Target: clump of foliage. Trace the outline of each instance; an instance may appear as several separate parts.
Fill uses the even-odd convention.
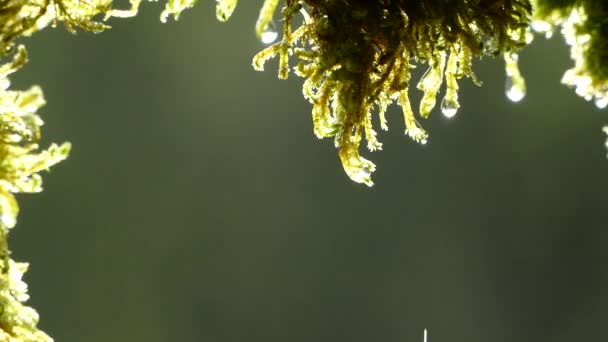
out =
[[[276,55],[280,57],[279,78],[286,78],[288,73],[288,55],[293,54],[298,61],[295,72],[306,79],[303,89],[304,95],[313,105],[312,114],[315,134],[320,138],[334,137],[345,172],[354,181],[372,186],[371,175],[375,168],[373,163],[360,156],[359,147],[364,137],[370,150],[382,149],[372,125],[372,110],[377,107],[381,129],[388,129],[384,114],[391,102],[397,102],[403,110],[406,134],[419,143],[426,143],[428,136],[418,121],[409,99],[410,71],[416,63],[428,64],[428,70],[416,87],[424,93],[418,111],[421,118],[428,117],[438,101],[437,97],[445,80],[446,90],[440,105],[444,115],[453,116],[459,108],[458,95],[458,79],[468,77],[479,84],[471,68],[472,59],[486,54],[495,55],[508,54],[512,60],[516,60],[515,52],[525,45],[531,7],[527,0],[445,1],[373,1],[355,0],[333,1],[307,1],[287,0],[283,12],[283,40],[259,53],[254,59],[254,68],[261,70],[265,61]],[[292,29],[294,15],[300,11],[306,19],[296,30]],[[517,72],[516,62],[510,65]],[[271,17],[267,16],[262,22],[269,21]],[[276,7],[276,1],[266,1],[272,4]]]
[[[313,127],[317,138],[333,137],[346,173],[355,182],[372,185],[371,174],[376,169],[373,163],[360,156],[359,147],[364,138],[370,151],[381,149],[372,124],[372,113],[377,112],[381,129],[388,129],[385,114],[389,105],[395,102],[402,108],[406,135],[420,143],[426,143],[428,135],[417,120],[428,117],[439,101],[444,116],[453,117],[459,109],[458,81],[466,77],[476,84],[481,84],[472,70],[473,59],[488,56],[504,56],[508,83],[507,96],[515,102],[525,97],[525,82],[517,67],[518,51],[532,40],[531,28],[548,36],[559,26],[570,46],[574,67],[566,72],[562,82],[575,88],[577,94],[595,102],[600,109],[608,105],[608,5],[606,1],[584,0],[284,0],[281,11],[282,39],[254,56],[253,67],[261,71],[268,58],[279,57],[279,78],[286,79],[290,72],[290,59],[295,58],[294,73],[304,78],[303,94],[312,104]],[[52,341],[49,336],[37,329],[38,313],[23,304],[28,298],[26,284],[20,280],[28,265],[11,260],[7,239],[9,230],[15,226],[19,209],[13,193],[42,191],[40,172],[65,159],[69,152],[70,144],[53,145],[39,153],[38,146],[42,121],[36,112],[45,103],[40,88],[35,86],[25,91],[9,90],[8,75],[23,66],[27,59],[25,47],[14,44],[18,38],[28,36],[48,26],[64,25],[71,33],[79,29],[97,33],[109,28],[106,21],[114,17],[130,17],[137,14],[141,0],[131,0],[129,9],[114,8],[111,0],[0,0],[0,58],[9,60],[0,66],[0,341]],[[272,31],[271,21],[280,4],[280,0],[264,0],[255,28],[256,34],[264,41],[273,40],[279,33]],[[420,64],[428,65],[428,70],[415,87],[424,93],[418,109],[414,110],[409,98],[411,69]],[[177,20],[182,11],[193,6],[196,0],[169,0],[160,16],[163,23],[171,17]],[[229,18],[237,6],[237,0],[216,0],[216,16],[222,22]]]
[[[65,159],[70,149],[70,143],[65,143],[60,146],[53,144],[46,150],[37,152],[42,122],[36,112],[44,103],[40,88],[35,86],[25,91],[8,90],[9,82],[7,75],[15,71],[25,63],[27,58],[24,47],[18,46],[12,61],[0,66],[0,309],[0,341],[44,341],[49,340],[48,336],[36,328],[38,314],[31,308],[22,303],[28,299],[27,285],[20,279],[27,268],[27,264],[14,262],[9,256],[8,243],[8,231],[15,226],[18,212],[18,206],[13,193],[32,193],[41,191],[41,178],[38,173]]]
[[[562,83],[574,88],[577,94],[590,101],[594,100],[598,108],[605,108],[608,104],[608,2],[604,1],[560,0],[536,0],[532,28],[539,32],[543,32],[550,37],[556,27],[560,27],[567,44],[571,46],[571,57],[574,62],[573,68],[567,70],[562,79]]]
[[[406,135],[424,145],[429,137],[418,121],[409,98],[410,70],[419,64],[428,64],[428,70],[416,86],[424,94],[417,110],[419,118],[427,119],[436,104],[445,81],[445,89],[440,106],[444,116],[453,117],[460,107],[458,100],[458,80],[466,76],[480,86],[471,66],[472,59],[487,56],[504,56],[507,77],[507,97],[513,101],[520,101],[526,94],[525,82],[519,70],[517,51],[532,41],[532,28],[547,33],[560,26],[572,51],[575,66],[564,75],[563,83],[575,87],[577,93],[589,100],[595,99],[597,107],[608,106],[608,20],[608,4],[602,1],[562,0],[488,0],[421,1],[389,0],[367,1],[361,0],[286,0],[283,10],[283,39],[259,53],[253,60],[254,69],[262,70],[265,60],[279,55],[279,78],[287,78],[289,55],[296,56],[295,74],[306,78],[303,88],[304,95],[312,104],[314,132],[318,138],[333,137],[346,173],[353,181],[373,185],[371,175],[376,165],[359,155],[359,147],[364,137],[370,151],[382,149],[372,125],[374,108],[377,112],[381,129],[387,130],[385,113],[389,104],[396,101],[403,110]],[[266,0],[257,25],[258,33],[271,21],[277,0]],[[304,23],[293,29],[294,15],[299,11],[305,17]]]
[[[7,76],[22,67],[27,61],[27,54],[24,45],[15,46],[16,38],[27,36],[50,25],[54,26],[61,22],[72,32],[78,29],[99,33],[110,26],[95,19],[102,14],[106,18],[131,16],[136,14],[139,2],[133,0],[131,10],[113,10],[111,1],[99,0],[88,1],[54,0],[9,0],[0,2],[0,58],[12,58],[0,66],[0,342],[38,342],[53,341],[49,336],[37,328],[38,318],[37,312],[23,303],[28,299],[27,286],[21,279],[28,265],[11,260],[8,245],[8,232],[17,224],[18,206],[14,193],[33,193],[42,191],[40,172],[67,158],[70,148],[69,142],[59,145],[53,144],[45,150],[38,152],[38,143],[40,139],[40,129],[43,122],[37,113],[39,108],[45,104],[41,89],[35,85],[27,90],[9,90],[10,83]],[[190,1],[170,0],[161,16],[164,21],[170,16],[177,18],[183,9],[192,5]]]

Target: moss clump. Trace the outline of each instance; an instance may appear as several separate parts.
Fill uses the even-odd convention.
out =
[[[254,59],[254,67],[261,71],[266,60],[278,55],[280,59],[279,78],[286,78],[288,74],[288,56],[292,54],[297,58],[296,74],[306,78],[303,88],[304,95],[313,105],[312,114],[315,134],[320,138],[334,137],[345,172],[354,181],[372,186],[371,175],[375,168],[374,164],[359,155],[359,147],[363,137],[367,142],[367,148],[373,151],[381,148],[372,125],[372,111],[377,108],[381,128],[388,129],[384,115],[389,104],[396,102],[402,107],[407,135],[419,143],[426,143],[428,135],[418,122],[408,96],[410,84],[410,70],[416,63],[427,64],[429,69],[416,87],[424,93],[418,111],[420,117],[427,118],[435,106],[444,79],[447,88],[442,101],[442,112],[452,117],[459,108],[457,93],[459,78],[468,77],[479,84],[471,68],[472,58],[487,55],[512,54],[525,45],[531,7],[528,0],[437,0],[417,1],[393,0],[377,1],[355,0],[287,0],[282,11],[284,20],[282,40],[259,53]],[[293,30],[293,17],[299,10],[305,18],[304,23]],[[262,13],[259,23],[270,20],[267,11]],[[276,6],[277,1],[266,1]]]
[[[27,286],[21,279],[23,274],[27,269],[27,264],[14,262],[9,256],[8,241],[8,231],[16,225],[19,208],[13,193],[33,193],[42,191],[40,172],[49,168],[67,157],[70,149],[69,143],[65,143],[60,146],[53,144],[45,151],[37,152],[42,122],[36,111],[45,103],[40,88],[35,86],[25,91],[8,90],[9,83],[7,76],[21,67],[27,60],[25,48],[18,46],[12,61],[0,66],[0,341],[20,341],[42,342],[52,340],[45,333],[37,329],[38,315],[32,308],[25,306],[24,302],[28,299]]]
[[[16,225],[19,208],[14,193],[33,193],[42,191],[40,173],[66,158],[70,149],[70,143],[59,145],[52,144],[47,150],[37,151],[42,121],[36,111],[45,104],[41,89],[35,86],[23,91],[9,89],[10,83],[7,76],[22,67],[27,61],[26,49],[22,46],[15,46],[15,42],[18,38],[30,35],[48,26],[63,22],[69,31],[74,32],[78,29],[94,32],[100,32],[110,27],[97,18],[125,17],[135,15],[141,1],[132,0],[130,10],[113,9],[111,0],[8,0],[0,2],[0,58],[11,59],[0,65],[0,342],[40,342],[53,341],[49,336],[37,328],[38,313],[23,303],[28,299],[27,286],[21,279],[23,274],[27,269],[27,264],[16,262],[10,258],[8,243],[8,232]],[[161,16],[161,20],[165,21],[170,15],[177,19],[182,10],[191,6],[195,2],[191,0],[169,0]]]
[[[535,0],[534,5],[536,9],[534,13],[534,21],[532,25],[535,30],[551,34],[556,27],[560,27],[566,41],[571,47],[571,56],[575,65],[565,73],[561,82],[575,89],[576,93],[588,100],[594,100],[598,108],[605,108],[608,104],[608,2],[604,1],[584,0]]]
[[[294,73],[305,78],[303,94],[312,104],[313,130],[318,138],[333,137],[346,173],[352,180],[371,186],[375,165],[358,154],[363,139],[370,150],[382,149],[372,124],[372,112],[377,111],[380,128],[387,130],[385,111],[395,101],[403,110],[406,136],[425,144],[429,136],[418,122],[418,118],[427,118],[435,107],[444,83],[445,91],[441,101],[441,111],[448,117],[455,115],[460,106],[458,99],[458,81],[465,76],[480,85],[471,67],[473,58],[487,56],[504,56],[509,84],[506,95],[515,102],[525,96],[525,82],[519,71],[517,51],[531,41],[530,17],[535,30],[547,33],[560,26],[568,44],[572,46],[573,68],[567,71],[562,81],[575,88],[577,93],[602,108],[608,105],[608,2],[596,0],[285,0],[281,11],[283,25],[282,40],[254,56],[254,69],[261,70],[268,59],[279,56],[279,78],[287,78],[290,72],[289,58],[296,57]],[[41,89],[35,86],[25,91],[9,90],[8,75],[21,67],[27,59],[23,46],[15,47],[15,40],[61,22],[73,33],[78,29],[99,33],[108,28],[106,20],[113,17],[130,17],[136,15],[142,0],[130,0],[130,9],[116,9],[111,0],[0,0],[0,59],[13,55],[12,60],[0,65],[0,341],[51,341],[50,337],[38,330],[36,312],[23,304],[27,297],[27,286],[20,280],[28,265],[10,260],[7,238],[9,230],[15,226],[19,209],[13,193],[42,191],[39,173],[66,158],[70,148],[70,144],[52,145],[47,151],[37,152],[42,122],[36,111],[44,104]],[[429,69],[415,87],[424,93],[416,115],[409,98],[411,69],[420,64],[427,65]],[[280,0],[264,0],[256,26],[256,35],[263,37],[279,4]],[[160,20],[166,22],[170,16],[177,20],[183,10],[193,6],[197,0],[168,0]],[[221,22],[227,20],[236,8],[238,0],[217,0],[216,15]],[[301,14],[304,22],[296,25],[295,17]]]

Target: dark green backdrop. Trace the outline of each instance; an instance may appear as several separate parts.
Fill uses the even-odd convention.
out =
[[[528,80],[528,97],[516,105],[505,99],[503,62],[497,59],[475,63],[475,69],[485,85],[479,89],[466,80],[461,81],[461,111],[450,121],[437,112],[423,124],[432,132],[427,146],[417,145],[404,136],[402,115],[395,105],[388,114],[391,131],[379,134],[385,151],[364,154],[378,165],[373,189],[351,182],[344,174],[331,140],[319,141],[313,136],[309,104],[301,97],[301,79],[276,80],[276,61],[263,74],[252,71],[251,57],[262,48],[252,30],[261,1],[241,1],[232,19],[224,25],[215,20],[214,1],[203,1],[176,23],[161,24],[158,19],[162,4],[146,3],[136,20],[112,20],[113,29],[100,35],[80,33],[74,37],[62,29],[44,31],[27,40],[31,62],[12,78],[18,87],[41,84],[49,104],[43,109],[45,144],[70,140],[74,145],[71,158],[45,175],[45,193],[19,196],[23,211],[10,239],[15,259],[32,262],[27,277],[32,297],[30,303],[41,313],[41,327],[60,342],[157,341],[256,342],[419,342],[424,328],[429,328],[429,342],[559,342],[607,340],[605,325],[608,308],[608,161],[601,128],[608,116],[558,83],[570,61],[561,36],[548,41],[539,37],[521,56],[521,67]],[[414,102],[421,97],[413,90]]]

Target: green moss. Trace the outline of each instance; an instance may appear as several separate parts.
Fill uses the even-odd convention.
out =
[[[575,89],[576,93],[588,100],[594,100],[598,107],[605,108],[608,104],[608,2],[604,1],[582,0],[559,1],[551,0],[535,0],[534,5],[537,10],[534,12],[535,28],[541,31],[551,31],[559,27],[566,41],[571,47],[571,57],[575,65],[565,73],[561,82]]]
[[[47,150],[37,151],[42,121],[36,111],[45,104],[41,88],[34,86],[27,90],[10,90],[7,76],[21,68],[27,61],[27,53],[22,45],[15,47],[15,40],[21,37],[30,35],[50,25],[54,26],[62,22],[69,31],[74,32],[79,29],[97,33],[110,27],[96,18],[127,17],[136,14],[140,1],[132,0],[130,9],[124,10],[112,9],[112,1],[104,0],[81,1],[77,0],[65,0],[57,1],[47,0],[37,1],[9,0],[0,2],[0,57],[5,59],[12,55],[12,59],[0,66],[0,341],[15,342],[38,342],[53,341],[50,337],[37,328],[38,315],[34,309],[23,304],[28,298],[26,284],[20,279],[28,266],[24,263],[17,263],[9,257],[8,238],[9,230],[16,226],[19,209],[14,193],[33,193],[42,191],[42,180],[39,173],[67,158],[70,148],[69,142],[59,145],[52,144]],[[165,21],[170,15],[176,19],[183,10],[194,5],[194,0],[169,0],[161,16],[161,20]]]
[[[459,109],[458,82],[466,77],[476,84],[480,84],[472,69],[472,59],[488,56],[504,56],[509,86],[506,94],[516,102],[525,95],[525,83],[517,65],[517,51],[531,41],[530,27],[547,34],[559,26],[572,50],[574,67],[566,72],[562,81],[588,100],[595,100],[598,107],[608,107],[608,2],[595,0],[285,0],[264,0],[255,28],[258,38],[270,27],[273,15],[282,2],[282,39],[254,56],[253,67],[262,71],[266,60],[279,57],[279,78],[286,79],[291,71],[304,78],[303,94],[312,104],[313,129],[318,138],[333,137],[346,174],[353,180],[371,186],[375,165],[359,155],[360,144],[365,140],[368,150],[382,149],[372,122],[377,120],[381,129],[388,129],[385,113],[390,104],[396,103],[402,108],[406,136],[425,144],[429,136],[418,120],[429,117],[439,101],[443,114],[451,118]],[[72,33],[79,29],[97,33],[109,28],[107,19],[136,16],[142,0],[131,0],[129,9],[114,8],[112,0],[0,0],[0,58],[13,57],[0,66],[0,341],[51,341],[50,337],[36,328],[38,317],[35,311],[23,304],[27,299],[27,286],[20,280],[28,265],[10,260],[7,237],[9,230],[16,225],[18,206],[13,193],[42,191],[40,172],[67,158],[70,144],[54,145],[38,153],[41,121],[37,111],[44,103],[41,89],[35,86],[25,91],[9,90],[8,75],[23,66],[27,59],[25,47],[15,47],[15,40],[32,34],[46,27],[63,23]],[[160,18],[165,23],[170,16],[177,20],[182,12],[195,4],[197,0],[168,0]],[[429,69],[414,86],[424,94],[416,111],[410,100],[411,68],[425,64]],[[236,9],[238,0],[216,0],[216,16],[221,21],[226,21]],[[304,22],[296,27],[294,17],[302,15]]]
[[[471,68],[473,57],[513,53],[525,45],[531,7],[527,0],[441,1],[415,1],[311,0],[303,1],[287,0],[282,13],[284,18],[283,39],[254,57],[254,68],[261,70],[265,61],[274,56],[280,56],[279,78],[287,78],[288,68],[287,61],[290,54],[296,57],[296,74],[305,78],[303,94],[311,102],[315,135],[320,138],[333,137],[346,173],[354,181],[372,186],[371,174],[375,168],[374,164],[359,155],[359,145],[364,138],[370,151],[382,149],[372,125],[372,114],[377,107],[381,128],[387,129],[384,113],[391,102],[396,102],[402,107],[406,134],[419,143],[425,143],[429,136],[419,123],[409,100],[410,70],[417,64],[427,64],[430,68],[416,87],[424,93],[419,108],[419,117],[427,118],[436,105],[445,78],[447,90],[441,104],[445,115],[453,116],[459,107],[457,92],[459,78],[468,77],[477,82]],[[292,32],[293,15],[300,10],[307,20]],[[272,16],[263,11],[261,19]]]
[[[35,328],[39,317],[33,309],[22,304],[28,299],[26,284],[20,279],[27,268],[27,264],[15,262],[9,258],[8,240],[8,231],[16,225],[19,208],[13,193],[33,193],[42,191],[42,182],[39,172],[46,170],[67,157],[71,144],[65,143],[60,146],[53,144],[46,151],[37,152],[42,122],[37,113],[38,109],[45,104],[40,88],[35,86],[25,91],[8,90],[9,82],[7,75],[17,70],[26,63],[27,57],[24,46],[19,46],[12,60],[0,67],[0,268],[0,341],[29,341],[36,342],[51,341],[49,336]]]

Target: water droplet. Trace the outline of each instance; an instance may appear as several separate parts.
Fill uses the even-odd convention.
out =
[[[428,140],[428,134],[418,126],[415,126],[405,130],[405,135],[409,136],[411,138],[415,141],[423,145],[427,144]]]
[[[262,32],[259,37],[261,42],[265,44],[270,44],[274,42],[278,37],[278,31],[275,24],[274,20],[271,20],[267,25]]]
[[[352,173],[351,176],[352,180],[358,183],[362,183],[370,185],[370,183],[373,184],[371,181],[371,174],[372,172],[369,167],[365,166],[361,168]]]
[[[268,28],[261,34],[260,38],[261,42],[265,44],[270,44],[274,42],[278,37],[278,32],[275,31],[269,28]]]
[[[595,104],[597,108],[602,109],[608,107],[608,96],[604,97],[595,99]]]
[[[451,118],[455,116],[459,107],[458,103],[452,99],[447,99],[449,98],[445,95],[441,103],[441,110],[444,116],[448,118]]]
[[[507,98],[513,102],[519,102],[524,98],[526,94],[525,90],[525,86],[520,83],[515,81],[512,76],[507,76],[505,88],[506,88],[506,94]]]

